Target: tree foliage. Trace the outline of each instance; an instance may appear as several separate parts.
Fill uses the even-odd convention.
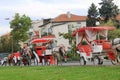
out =
[[[68,39],[70,44],[72,44],[72,42],[75,38],[72,36],[72,31],[67,32],[69,33],[59,33],[59,36],[63,36],[63,38]]]
[[[111,40],[116,39],[114,38],[119,38],[120,36],[120,29],[114,29],[116,30],[109,31],[108,34],[108,39]],[[114,26],[115,24],[115,22],[113,20],[109,19],[106,23],[102,23],[99,25],[106,26]]]
[[[88,13],[87,17],[88,17],[86,21],[87,26],[96,26],[96,21],[98,16],[97,5],[96,7],[94,3],[92,3],[90,8],[88,9]]]
[[[119,38],[120,36],[120,29],[115,29],[117,30],[110,31],[108,34],[108,39],[111,40],[116,39],[114,38]]]
[[[9,52],[11,48],[9,43],[10,43],[8,38],[6,37],[8,36],[2,36],[0,39],[0,52]]]
[[[101,18],[103,18],[106,23],[109,19],[115,19],[116,17],[119,13],[118,5],[117,7],[113,2],[113,0],[102,0],[102,2],[98,4],[102,5],[101,6],[99,9],[99,13]]]
[[[114,26],[115,24],[115,22],[111,19],[109,19],[106,23],[102,22],[100,22],[101,24],[99,25],[106,26]]]
[[[22,41],[22,42],[28,39],[28,35],[27,32],[29,29],[31,25],[31,21],[30,17],[29,17],[25,15],[20,16],[18,13],[16,13],[13,20],[10,22],[10,28],[14,29],[11,31],[11,34],[14,41],[18,42]]]
[[[19,45],[15,42],[13,42],[11,37],[6,35],[5,35],[1,37],[0,38],[0,53],[4,53],[3,52],[7,53],[11,53],[13,51],[18,51],[19,49]]]

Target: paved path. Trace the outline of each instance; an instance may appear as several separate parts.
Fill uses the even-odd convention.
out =
[[[62,65],[68,66],[71,65],[69,66],[74,65],[80,65],[79,61],[73,61],[65,63],[63,61]],[[102,65],[113,65],[110,60],[105,60],[107,61],[104,61]],[[93,62],[88,61],[86,64],[87,65],[93,65],[94,66]],[[61,65],[60,62],[59,65]]]
[[[80,61],[68,61],[67,63],[63,62],[58,64],[58,65],[62,66],[60,65],[65,66],[81,66],[79,62]],[[105,60],[105,62],[104,60],[102,65],[107,65],[105,66],[113,65],[110,60]],[[94,66],[93,62],[88,61],[88,62],[85,64],[89,66],[90,64],[90,66]],[[43,66],[42,65],[42,63],[39,63],[38,66]],[[36,66],[38,65],[34,65],[34,63],[32,63],[32,66]],[[7,65],[8,67],[8,64]],[[23,65],[22,64],[22,66],[23,66]]]
[[[57,64],[59,65],[62,66],[60,65],[65,66],[81,66],[79,62],[80,61],[70,61],[66,63],[64,62]],[[107,65],[105,66],[113,65],[110,60],[105,60],[102,65]],[[88,61],[86,64],[87,65],[94,66],[93,62]],[[42,66],[42,63],[39,63],[38,66]],[[34,66],[34,64],[31,65]]]

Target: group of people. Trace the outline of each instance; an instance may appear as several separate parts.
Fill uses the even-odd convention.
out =
[[[8,55],[8,57],[4,57],[0,59],[2,61],[0,61],[2,66],[7,64],[7,61],[9,65],[13,64],[14,65],[20,65],[21,64],[21,60],[24,64],[28,64],[24,61],[27,60],[29,60],[27,59],[31,57],[30,52],[31,51],[30,48],[29,48],[27,43],[24,43],[23,47],[24,48],[20,50],[22,51],[18,51],[14,52],[13,53]]]
[[[10,65],[21,65],[21,61],[24,65],[30,65],[31,63],[31,57],[33,56],[32,52],[28,46],[28,45],[29,44],[25,43],[24,42],[23,49],[20,50],[22,51],[18,51],[8,55],[8,57],[3,57],[5,58],[1,59],[1,65],[6,65],[8,61],[9,66]],[[63,46],[59,46],[59,47],[58,51],[60,56],[61,56],[63,61],[67,62],[67,58],[65,52],[66,54],[65,47]],[[52,48],[51,44],[47,44],[46,47],[48,49],[52,49]]]

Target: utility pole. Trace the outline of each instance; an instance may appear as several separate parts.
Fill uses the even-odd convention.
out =
[[[11,44],[12,42],[11,48],[12,46],[12,54],[14,49],[13,46],[13,37],[11,35],[11,42],[12,40]]]

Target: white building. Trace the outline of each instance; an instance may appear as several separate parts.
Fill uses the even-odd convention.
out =
[[[34,20],[32,21],[32,24],[29,30],[29,34],[32,38],[40,38],[42,34],[41,34],[42,32],[46,32],[46,31],[44,31],[45,27],[43,28],[43,30],[41,30],[41,28],[39,28],[39,26],[46,24],[47,21],[51,20],[51,19]],[[41,32],[41,31],[43,31]]]
[[[56,37],[57,42],[57,46],[61,45],[59,44],[64,44],[67,50],[68,47],[70,47],[69,40],[67,39],[62,38],[64,37],[59,36],[59,33],[68,33],[69,30],[75,30],[77,28],[81,27],[86,26],[86,21],[87,17],[85,16],[80,16],[72,14],[69,13],[69,12],[66,14],[62,14],[58,16],[53,19],[48,19],[46,20],[45,18],[45,22],[43,19],[44,24],[39,26],[39,30],[41,31],[39,31],[41,35],[43,35],[51,33],[55,35]]]

